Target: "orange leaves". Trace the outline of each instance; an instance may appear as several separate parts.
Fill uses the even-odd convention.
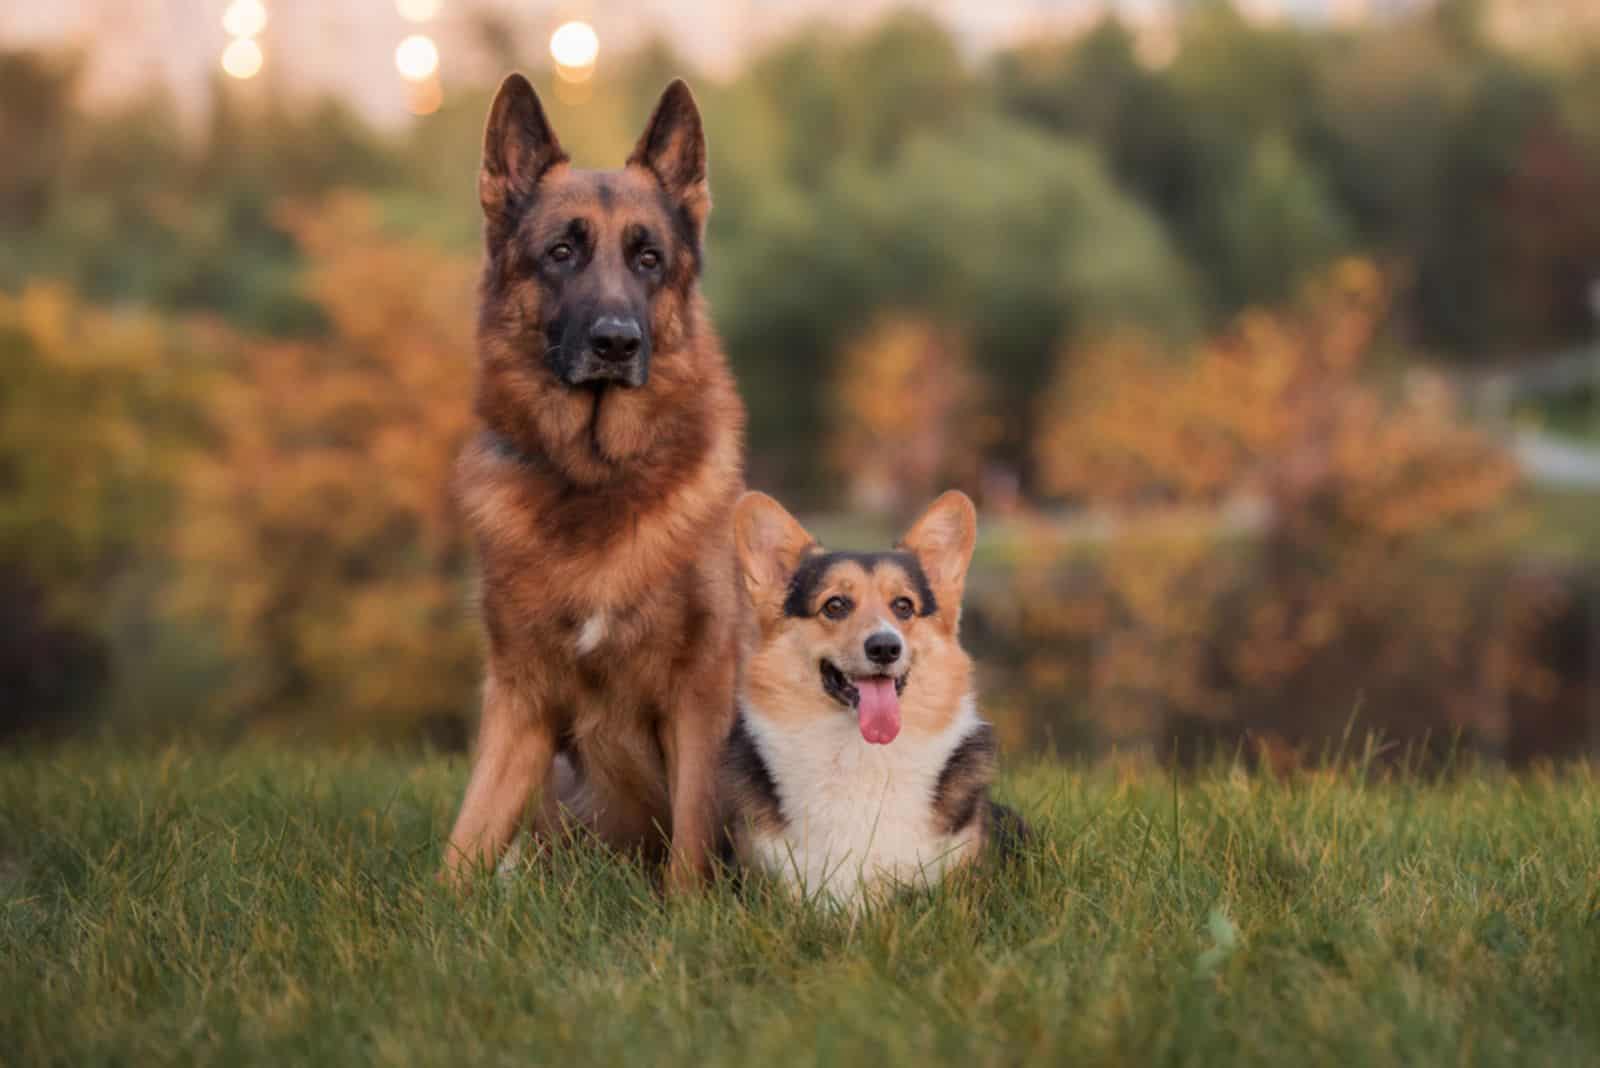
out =
[[[958,337],[951,331],[917,318],[891,317],[881,321],[842,353],[836,387],[837,411],[830,452],[834,467],[848,480],[856,504],[877,511],[904,511],[917,506],[944,487],[975,482],[978,456],[990,432],[982,417],[982,386]]]
[[[1246,313],[1230,334],[1186,359],[1157,353],[1147,341],[1126,336],[1070,353],[1046,405],[1047,427],[1035,451],[1046,491],[1120,508],[1219,503],[1240,496],[1262,496],[1286,523],[1300,522],[1314,499],[1327,514],[1320,516],[1380,536],[1414,536],[1500,508],[1517,480],[1514,464],[1498,447],[1458,422],[1447,387],[1422,373],[1396,398],[1364,376],[1383,304],[1370,266],[1348,262],[1308,296],[1305,308],[1293,314]]]
[[[1346,263],[1309,298],[1307,310],[1297,317],[1246,312],[1230,334],[1185,357],[1160,352],[1149,339],[1127,333],[1069,352],[1044,405],[1046,429],[1035,446],[1045,492],[1119,504],[1217,504],[1229,496],[1267,492],[1317,478],[1325,464],[1323,439],[1333,424],[1355,417],[1373,397],[1354,381],[1382,311],[1375,271],[1360,263]]]
[[[102,620],[109,585],[158,532],[168,516],[178,450],[193,424],[192,411],[209,374],[205,369],[212,337],[204,328],[176,329],[144,315],[91,309],[60,286],[31,285],[16,297],[0,294],[0,479],[0,564],[18,567],[51,592],[53,615],[75,618],[94,629]]]
[[[1163,354],[1141,338],[1124,335],[1069,353],[1045,404],[1036,457],[1043,487],[1115,519],[1120,535],[1072,582],[1071,611],[1025,613],[1024,640],[1073,651],[1093,683],[1094,707],[1115,735],[1127,734],[1127,724],[1220,718],[1268,721],[1291,739],[1338,727],[1361,692],[1400,703],[1372,712],[1399,732],[1461,725],[1493,735],[1505,726],[1484,709],[1504,709],[1509,689],[1539,676],[1528,665],[1523,640],[1536,616],[1498,586],[1515,527],[1517,468],[1502,448],[1462,423],[1445,383],[1418,371],[1398,385],[1384,385],[1371,365],[1384,308],[1381,279],[1370,264],[1342,263],[1291,312],[1244,314],[1230,333],[1187,357]],[[1246,501],[1265,519],[1258,531],[1226,537],[1228,509]],[[1199,508],[1212,522],[1174,525]]]
[[[402,728],[467,711],[478,660],[462,574],[465,555],[447,489],[452,462],[470,420],[472,265],[384,234],[372,204],[350,196],[283,214],[311,261],[308,289],[329,320],[328,336],[306,341],[240,341],[237,371],[212,397],[213,448],[193,458],[186,475],[186,515],[177,535],[184,605],[220,620],[235,660],[249,667],[234,698],[241,711],[311,717],[332,733],[353,732],[379,722]]]

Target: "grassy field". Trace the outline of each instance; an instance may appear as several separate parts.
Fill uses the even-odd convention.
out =
[[[465,771],[463,760],[251,747],[219,753],[177,750],[134,756],[90,746],[0,760],[0,1064],[309,1063],[970,1065],[991,1063],[1538,1064],[1600,1062],[1600,780],[1585,772],[1520,779],[1465,777],[1452,784],[1258,781],[1224,769],[1177,786],[1164,776],[1035,767],[1012,774],[1004,791],[1041,829],[1036,851],[1022,862],[851,921],[723,883],[694,902],[666,902],[638,867],[579,843],[454,899],[430,879]]]

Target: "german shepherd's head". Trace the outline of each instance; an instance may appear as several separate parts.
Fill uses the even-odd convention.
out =
[[[502,83],[488,117],[479,182],[487,249],[479,332],[482,365],[478,409],[488,426],[521,450],[545,459],[571,482],[588,485],[615,482],[645,466],[684,462],[679,453],[697,446],[694,393],[721,357],[714,343],[697,344],[706,327],[698,296],[702,237],[710,203],[705,139],[695,101],[683,81],[669,84],[626,164],[619,170],[595,171],[572,168],[529,81],[514,73]]]
[[[957,640],[963,588],[976,537],[976,512],[969,498],[952,490],[936,500],[891,551],[862,553],[822,549],[780,503],[762,493],[746,493],[735,510],[735,540],[747,591],[760,626],[760,639],[744,673],[744,697],[767,717],[795,727],[835,720],[841,712],[856,718],[864,741],[888,745],[905,729],[924,736],[939,734],[953,722],[971,687],[971,663]]]

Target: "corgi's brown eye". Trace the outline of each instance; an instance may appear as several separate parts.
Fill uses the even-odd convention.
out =
[[[552,261],[559,262],[564,262],[570,259],[574,253],[574,249],[569,243],[561,242],[550,248],[547,254]]]
[[[915,607],[910,598],[902,596],[894,599],[891,603],[891,610],[900,620],[908,620],[914,615]]]
[[[840,596],[832,596],[822,605],[822,613],[827,619],[836,621],[846,618],[850,613],[853,607],[852,602],[847,598]]]
[[[637,263],[640,268],[646,270],[653,270],[659,266],[661,262],[661,257],[660,253],[653,249],[647,249],[639,253],[637,259]]]

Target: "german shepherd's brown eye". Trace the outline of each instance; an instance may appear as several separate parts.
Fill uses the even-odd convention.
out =
[[[902,596],[894,599],[890,606],[893,613],[901,620],[908,620],[914,615],[915,607],[910,598]]]
[[[566,242],[562,242],[555,245],[549,249],[547,254],[550,259],[556,262],[564,262],[571,259],[574,254],[574,249],[572,245]]]
[[[636,261],[638,267],[645,270],[653,270],[661,265],[661,254],[655,249],[645,249],[638,254]]]
[[[832,596],[822,605],[822,613],[827,619],[837,621],[846,618],[851,612],[853,605],[849,599],[841,596]]]

